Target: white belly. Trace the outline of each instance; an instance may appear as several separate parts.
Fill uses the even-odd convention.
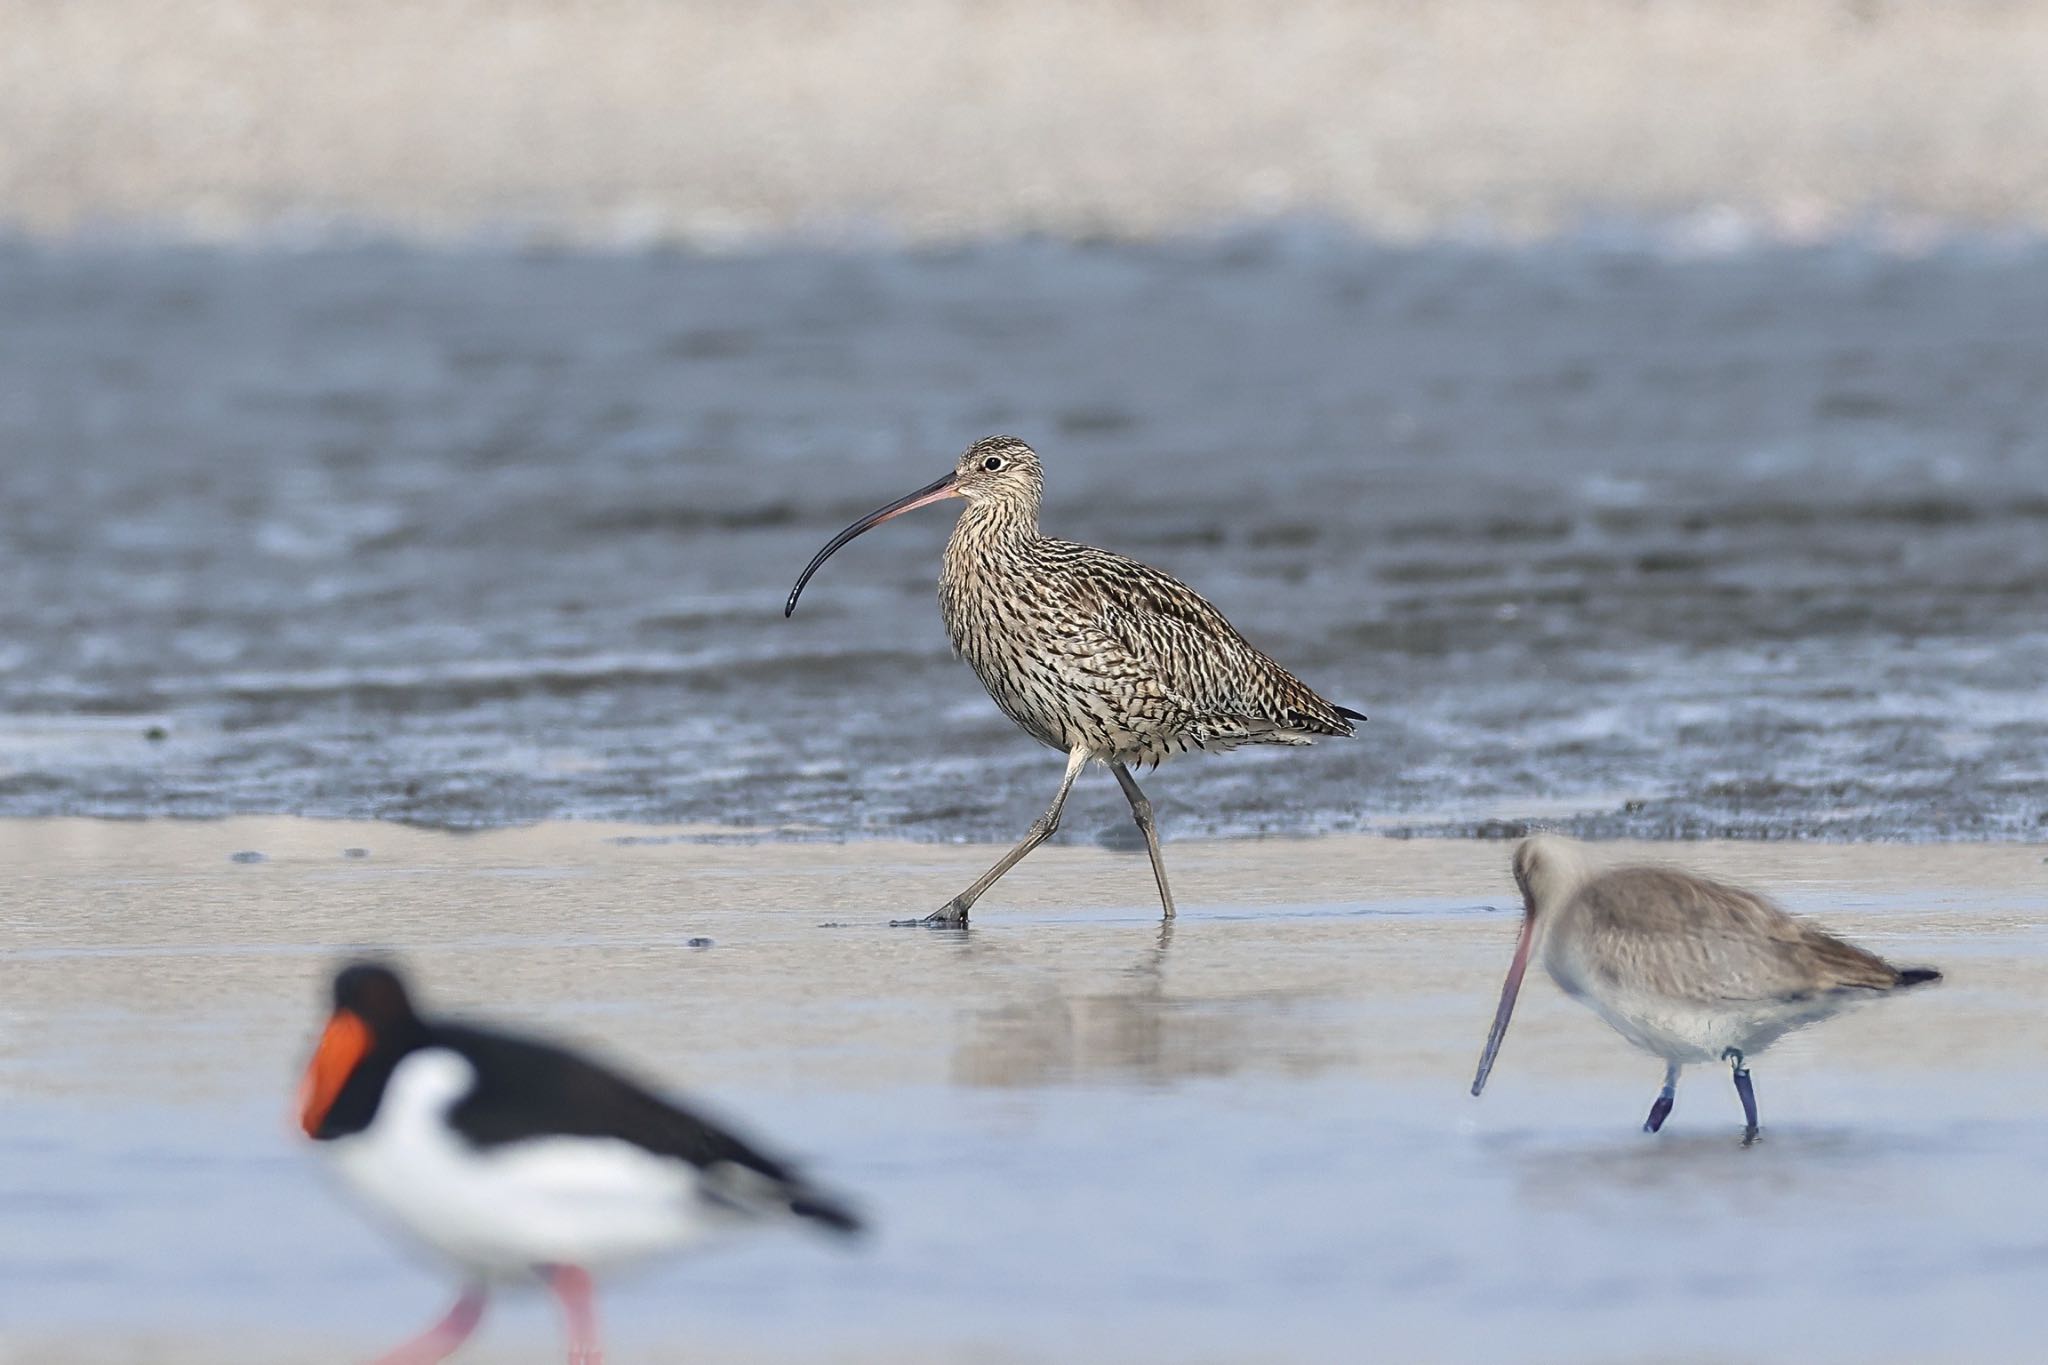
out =
[[[1608,980],[1568,950],[1547,954],[1544,964],[1562,991],[1592,1008],[1614,1029],[1638,1048],[1678,1065],[1719,1060],[1731,1049],[1747,1056],[1755,1056],[1789,1031],[1836,1013],[1853,1002],[1845,997],[1817,997],[1799,1001],[1773,1000],[1705,1002],[1676,998],[1653,990]]]
[[[562,1264],[588,1268],[635,1259],[698,1241],[722,1221],[698,1199],[697,1169],[612,1138],[558,1137],[518,1142],[478,1151],[446,1125],[445,1116],[473,1083],[469,1065],[451,1051],[431,1050],[410,1055],[395,1070],[374,1122],[366,1131],[326,1143],[334,1165],[351,1188],[401,1228],[476,1273],[513,1275],[541,1265]]]

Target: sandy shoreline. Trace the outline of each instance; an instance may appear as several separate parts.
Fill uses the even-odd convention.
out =
[[[1724,1200],[1731,1101],[1707,1074],[1687,1081],[1670,1144],[1644,1148],[1631,1130],[1656,1071],[1546,986],[1532,995],[1483,1104],[1462,1094],[1513,934],[1503,843],[1341,837],[1170,844],[1184,915],[1161,936],[1143,856],[1050,845],[985,901],[969,936],[883,928],[888,916],[935,905],[994,856],[990,846],[704,842],[678,831],[564,823],[470,835],[289,819],[0,822],[0,1172],[0,1278],[20,1300],[0,1321],[0,1362],[306,1361],[371,1350],[435,1309],[440,1282],[409,1267],[326,1190],[280,1119],[327,970],[353,944],[399,949],[440,1006],[519,1015],[713,1097],[869,1200],[886,1230],[862,1255],[840,1257],[785,1239],[655,1272],[608,1296],[622,1360],[1326,1360],[1356,1331],[1381,1331],[1391,1359],[1484,1357],[1533,1330],[1553,1337],[1556,1359],[1623,1359],[1617,1345],[1694,1293],[1691,1267],[1750,1318],[1748,1359],[1790,1354],[1815,1302],[1851,1308],[1889,1292],[1949,1340],[1996,1355],[2019,1322],[1960,1303],[1943,1274],[1910,1294],[1850,1275],[1859,1247],[1900,1235],[1832,1203],[1839,1182],[1915,1221],[1911,1256],[1982,1257],[2035,1197],[2011,1169],[2043,1116],[2048,1050],[2028,1021],[2048,981],[2048,871],[2042,846],[1646,845],[1629,850],[1750,881],[1896,957],[1948,969],[1940,992],[1853,1015],[1782,1045],[1760,1071],[1776,1197],[1737,1216]],[[1625,1191],[1642,1181],[1693,1231],[1665,1251],[1675,1275],[1588,1315],[1553,1309],[1629,1266]],[[477,1361],[551,1359],[553,1328],[541,1304],[512,1305],[488,1330]],[[1760,1218],[1776,1248],[1730,1284],[1708,1272]],[[1910,1358],[1917,1343],[1851,1335],[1807,1358]],[[1528,1237],[1565,1238],[1564,1270],[1514,1253]],[[1295,1259],[1312,1249],[1336,1276],[1305,1275]],[[1711,1345],[1680,1323],[1673,1349]]]
[[[1756,232],[1802,241],[1893,216],[1909,243],[1948,228],[2048,227],[2048,193],[2035,150],[2048,123],[2048,12],[2028,4],[1893,5],[1807,0],[1748,6],[1584,0],[1538,5],[1370,3],[1152,5],[941,1],[888,5],[602,2],[283,4],[262,0],[197,5],[75,0],[10,6],[0,29],[0,226],[46,236],[113,227],[216,240],[354,229],[428,239],[488,235],[592,243],[727,243],[786,233],[943,240],[1032,232],[1139,238],[1282,214],[1332,219],[1380,237],[1541,234],[1604,216],[1692,219],[1680,239],[1712,249]]]
[[[1004,952],[1047,953],[1063,991],[1111,984],[1159,954],[1156,902],[1143,855],[1056,842],[1039,850],[981,903],[969,938],[887,929],[887,920],[936,907],[995,859],[1000,846],[886,842],[746,844],[703,832],[567,822],[466,834],[347,822],[243,818],[203,822],[0,821],[0,857],[14,886],[0,912],[5,998],[21,1009],[81,1009],[94,1002],[177,1016],[203,976],[209,1001],[268,1011],[291,1034],[340,954],[386,948],[414,961],[449,1005],[499,1007],[506,999],[591,1013],[611,990],[658,1000],[669,973],[691,972],[693,999],[670,1002],[619,1038],[629,1048],[675,1030],[741,1049],[735,1075],[749,1076],[762,1059],[747,1039],[763,1013],[828,994],[894,993],[905,1010],[946,1011],[976,997],[928,964],[999,942]],[[1380,990],[1393,968],[1417,972],[1409,988],[1450,989],[1449,965],[1410,957],[1455,944],[1467,995],[1484,996],[1512,931],[1511,842],[1339,837],[1169,842],[1168,861],[1185,911],[1172,930],[1176,980],[1196,993]],[[2048,850],[2039,845],[1860,845],[1719,843],[1597,845],[1610,860],[1671,861],[1762,888],[1896,954],[1940,956],[1937,945],[2036,924],[2048,913]],[[941,1056],[887,1046],[850,1068],[842,1055],[823,1060],[836,1085],[957,1080]],[[30,1074],[26,1084],[132,1096],[148,1077]],[[804,1026],[800,1012],[777,1024],[798,1059],[844,1021]],[[204,1071],[182,1073],[165,1095],[187,1096],[215,1079]],[[744,953],[745,972],[704,972]],[[225,1057],[221,1083],[231,1082],[246,1058]],[[1294,955],[1356,942],[1310,962]],[[1097,961],[1089,944],[1122,945]]]
[[[246,949],[387,941],[398,947],[463,942],[487,922],[495,933],[537,935],[570,944],[590,935],[684,932],[691,917],[769,916],[807,926],[869,930],[932,901],[934,907],[988,865],[1006,845],[879,841],[747,842],[745,830],[565,822],[458,833],[381,823],[238,816],[214,821],[31,819],[0,822],[0,859],[27,887],[0,916],[0,947],[39,958],[219,946],[227,939]],[[1505,868],[1514,841],[1332,836],[1169,841],[1169,866],[1192,909],[1183,921],[1238,918],[1270,906],[1512,904]],[[1808,899],[1836,892],[1855,900],[1978,888],[2001,896],[2048,892],[2047,845],[2002,843],[1900,844],[1615,841],[1596,845],[1609,861],[1668,861]],[[1141,852],[1053,841],[991,892],[973,923],[986,930],[1070,921],[1151,923],[1157,908]],[[462,887],[463,902],[447,899],[451,883]]]

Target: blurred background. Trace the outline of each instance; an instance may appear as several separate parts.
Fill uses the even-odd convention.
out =
[[[1006,838],[1054,782],[947,652],[931,594],[946,513],[896,523],[835,560],[788,623],[777,606],[810,552],[854,516],[937,475],[973,437],[1008,429],[1047,457],[1048,530],[1127,551],[1189,580],[1319,690],[1374,717],[1357,742],[1176,766],[1154,794],[1175,834],[1345,829],[1511,833],[1535,818],[1593,834],[2026,838],[2048,827],[2048,252],[2048,6],[2017,3],[1202,3],[295,3],[18,2],[0,24],[0,814],[349,814],[469,827],[561,816],[716,824],[744,832]],[[1126,842],[1119,804],[1077,806],[1071,828]]]
[[[2047,115],[2048,12],[2028,3],[1905,4],[1873,0],[1558,0],[1538,6],[1380,0],[1298,4],[923,0],[886,4],[640,0],[338,0],[31,1],[9,7],[0,92],[0,197],[9,224],[37,236],[126,229],[207,241],[330,240],[339,235],[606,245],[744,245],[767,236],[893,244],[1052,235],[1137,241],[1284,216],[1325,220],[1378,240],[1528,240],[1610,223],[1652,224],[1713,245],[1752,239],[1810,241],[1858,230],[1917,242],[1962,229],[2025,233],[2048,224],[2040,151]]]

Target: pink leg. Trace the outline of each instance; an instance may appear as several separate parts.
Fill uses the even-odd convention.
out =
[[[544,1272],[548,1284],[562,1306],[569,1333],[569,1365],[602,1365],[602,1349],[598,1337],[592,1280],[587,1271],[573,1266],[553,1266]]]
[[[471,1285],[466,1288],[445,1317],[421,1334],[379,1358],[373,1365],[436,1365],[459,1348],[474,1330],[483,1315],[488,1293],[481,1285]]]

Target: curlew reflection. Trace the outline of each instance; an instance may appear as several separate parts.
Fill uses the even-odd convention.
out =
[[[1027,1088],[1104,1078],[1162,1082],[1266,1070],[1308,1075],[1349,1060],[1350,1055],[1300,1023],[1302,1011],[1322,998],[1313,990],[1236,992],[1208,995],[1171,988],[1170,973],[1177,923],[1168,919],[1145,933],[1142,944],[1114,975],[1029,992],[967,1015],[950,1065],[953,1083],[966,1086]]]

